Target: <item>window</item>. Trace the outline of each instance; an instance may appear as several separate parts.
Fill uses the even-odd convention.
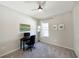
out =
[[[49,31],[48,33],[49,30],[48,23],[41,23],[41,36],[44,37],[48,37],[49,35]]]
[[[40,32],[40,27],[39,25],[37,31]]]

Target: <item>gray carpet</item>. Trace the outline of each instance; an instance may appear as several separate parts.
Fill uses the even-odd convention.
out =
[[[28,50],[29,51],[24,51],[20,50],[20,49],[14,52],[4,56],[1,58],[75,58],[76,56],[73,51],[65,48],[59,47],[54,45],[50,45],[43,43],[36,43],[35,46],[34,50],[33,48],[32,51]]]

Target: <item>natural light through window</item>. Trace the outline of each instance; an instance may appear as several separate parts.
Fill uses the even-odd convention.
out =
[[[44,37],[48,37],[49,35],[49,31],[48,33],[49,30],[48,23],[41,23],[41,36]]]

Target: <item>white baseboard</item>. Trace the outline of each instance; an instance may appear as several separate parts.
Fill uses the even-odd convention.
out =
[[[78,50],[74,49],[75,53],[77,57],[78,59],[79,57],[79,55]]]
[[[74,49],[72,48],[66,47],[56,44],[52,44],[48,42],[44,42],[43,40],[39,40],[44,43],[53,45],[61,47],[72,50],[74,51]]]
[[[1,57],[5,55],[9,54],[19,49],[18,47],[17,49],[15,49],[6,53],[5,53],[1,55],[0,56]]]

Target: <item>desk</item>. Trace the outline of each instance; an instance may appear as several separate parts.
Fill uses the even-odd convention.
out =
[[[25,43],[31,41],[29,40],[30,38],[29,39],[23,38],[21,39],[20,40],[20,49],[26,50],[25,49]]]
[[[35,43],[35,35],[33,35],[29,37],[28,36],[21,39],[20,40],[20,49],[24,48],[23,49],[23,52],[25,50],[25,46],[27,43],[28,47],[26,48],[33,48]]]

